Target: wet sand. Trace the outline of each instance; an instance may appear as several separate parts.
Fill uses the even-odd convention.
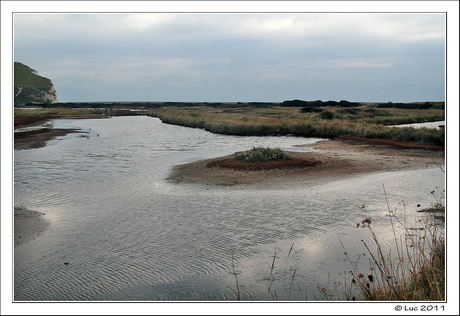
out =
[[[59,136],[64,136],[70,133],[80,133],[83,131],[71,129],[56,129],[44,128],[42,129],[34,130],[30,131],[18,132],[14,133],[14,149],[27,149],[44,147],[48,141],[52,140]]]
[[[232,161],[234,155],[213,159],[198,161],[174,167],[167,179],[172,182],[179,183],[199,183],[209,185],[234,186],[236,185],[263,188],[271,188],[288,189],[294,186],[310,186],[370,173],[405,170],[432,168],[444,165],[444,151],[402,147],[385,144],[378,144],[347,139],[338,139],[319,142],[312,145],[299,146],[309,148],[312,152],[289,152],[289,156],[298,163],[288,163],[268,164],[264,167],[258,168],[249,163],[246,168]]]
[[[16,247],[34,239],[47,229],[50,223],[49,221],[44,218],[45,214],[46,213],[30,210],[22,206],[20,207],[14,207],[14,247]]]

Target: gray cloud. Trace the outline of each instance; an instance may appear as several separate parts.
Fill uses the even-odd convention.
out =
[[[53,79],[60,101],[146,100],[205,101],[280,101],[294,98],[331,100],[347,99],[353,101],[413,101],[444,100],[445,15],[440,14],[333,14],[63,14],[14,14],[14,59],[38,70],[40,74]],[[382,93],[389,100],[381,100]]]

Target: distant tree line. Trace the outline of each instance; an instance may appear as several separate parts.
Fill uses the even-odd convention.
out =
[[[386,103],[378,103],[375,107],[382,108],[393,108],[414,109],[444,109],[445,107],[444,102],[427,102],[421,103],[423,102],[417,103],[395,103],[390,102]]]
[[[319,100],[313,101],[306,101],[295,99],[297,100],[289,100],[283,101],[281,105],[283,106],[290,107],[320,107],[325,106],[346,107],[353,107],[360,106],[361,104],[357,102],[351,102],[344,100],[338,101],[340,102],[329,100],[331,101],[323,101]]]
[[[44,104],[33,103],[25,104],[25,106],[40,106],[45,108],[60,107],[87,108],[123,107],[130,108],[128,107],[145,108],[157,108],[170,106],[179,107],[209,106],[219,108],[231,108],[251,106],[252,107],[264,107],[279,106],[280,102],[177,102],[173,101],[161,102],[142,102],[144,101],[129,102],[123,101],[125,102],[62,102],[50,104],[42,103]]]
[[[230,108],[251,106],[264,108],[273,106],[296,107],[302,107],[301,112],[323,112],[318,108],[329,106],[347,108],[363,106],[382,108],[424,109],[444,109],[444,102],[424,102],[402,103],[375,103],[351,102],[346,100],[336,101],[324,101],[318,100],[312,101],[296,100],[288,100],[281,102],[175,102],[171,101],[163,102],[149,102],[145,101],[127,102],[63,102],[47,104],[30,103],[24,105],[28,106],[59,107],[90,108],[119,107],[155,108],[170,106],[183,107],[204,106],[208,106],[220,108]]]

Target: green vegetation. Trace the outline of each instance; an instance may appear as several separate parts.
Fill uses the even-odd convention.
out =
[[[350,102],[346,100],[336,101],[324,101],[318,100],[314,101],[292,100],[287,100],[282,103],[281,106],[296,107],[325,107],[329,106],[336,107],[357,107],[361,106],[365,104],[358,102]],[[392,108],[415,109],[444,109],[444,102],[422,102],[400,103],[396,103],[388,102],[386,103],[366,104],[367,105],[382,108]]]
[[[57,101],[56,92],[50,79],[38,75],[36,71],[27,66],[17,62],[14,62],[14,104],[17,106],[28,104],[39,104],[56,103]]]
[[[444,103],[442,102],[427,102],[407,103],[395,103],[390,102],[386,103],[380,103],[376,106],[380,108],[394,108],[413,109],[444,109]]]
[[[335,116],[336,115],[332,112],[328,111],[322,111],[322,113],[318,115],[318,117],[324,120],[332,120]]]
[[[38,75],[34,73],[36,71],[29,67],[19,62],[14,62],[14,86],[33,88],[39,89],[48,90],[52,88],[52,84],[49,79]]]
[[[287,153],[284,152],[277,148],[274,149],[270,148],[254,147],[250,150],[239,154],[235,154],[235,161],[243,162],[248,163],[260,163],[272,161],[285,161],[290,159]]]

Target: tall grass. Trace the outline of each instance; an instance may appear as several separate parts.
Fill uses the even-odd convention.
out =
[[[401,219],[395,216],[387,204],[390,221],[393,233],[393,250],[385,253],[378,237],[374,230],[371,218],[366,218],[357,223],[357,227],[368,229],[371,235],[372,244],[368,245],[365,241],[361,241],[370,256],[368,272],[357,267],[361,257],[354,261],[348,256],[346,248],[342,245],[346,259],[352,268],[349,284],[345,282],[341,297],[331,295],[332,291],[322,287],[322,297],[328,299],[332,298],[357,301],[445,301],[445,240],[442,225],[436,223],[434,217],[430,216],[425,220],[420,220],[414,223],[409,223],[405,216]],[[430,211],[444,213],[444,203],[439,199]],[[403,234],[397,234],[398,229],[402,228]]]
[[[14,108],[14,124],[32,124],[44,120],[48,120],[60,118],[65,117],[100,116],[104,114],[106,110],[99,108],[85,109],[63,108],[58,107],[48,108],[40,108],[38,106],[32,109],[27,107],[21,108]]]
[[[295,108],[276,107],[264,108],[245,108],[216,110],[216,108],[195,106],[197,107],[167,107],[151,110],[148,114],[159,118],[165,123],[201,128],[215,133],[232,135],[249,136],[274,135],[291,135],[307,137],[333,138],[340,136],[346,136],[392,140],[402,142],[411,142],[426,145],[435,145],[444,146],[444,130],[404,128],[390,128],[384,125],[433,121],[444,119],[444,110],[418,110],[390,109],[380,110],[364,108],[353,108],[347,109],[330,107],[322,108],[322,113],[308,112],[302,112]]]
[[[408,240],[403,242],[399,241],[396,249],[399,256],[394,259],[390,254],[384,255],[377,238],[369,225],[368,227],[372,234],[373,240],[377,249],[372,251],[368,245],[363,241],[363,243],[371,256],[372,261],[370,265],[371,272],[365,276],[363,273],[354,273],[352,283],[356,287],[359,297],[351,297],[352,301],[358,299],[376,301],[388,300],[395,301],[441,301],[445,300],[444,288],[445,281],[444,268],[444,261],[445,245],[444,240],[437,237],[435,232],[424,230],[424,234],[416,234]]]

